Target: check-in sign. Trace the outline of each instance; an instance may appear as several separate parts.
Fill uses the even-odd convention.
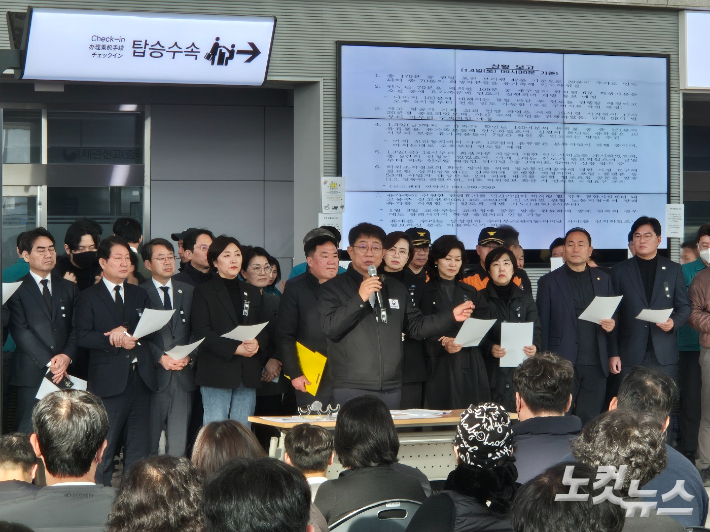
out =
[[[23,79],[41,80],[118,82],[194,84],[262,85],[266,78],[276,22],[275,17],[234,17],[115,12],[34,8],[31,12]]]

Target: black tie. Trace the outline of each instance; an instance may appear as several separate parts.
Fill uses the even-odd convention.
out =
[[[117,305],[119,314],[120,315],[122,320],[123,320],[124,314],[124,303],[123,299],[121,295],[121,285],[117,285],[113,288],[116,293],[115,297],[115,301]]]
[[[170,297],[169,292],[169,287],[165,286],[162,286],[161,289],[164,293],[163,303],[164,305],[164,309],[167,310],[172,310],[172,306]]]
[[[43,286],[42,291],[42,295],[43,297],[45,302],[50,310],[51,312],[52,306],[52,298],[48,285],[49,282],[48,279],[44,279],[40,281]]]

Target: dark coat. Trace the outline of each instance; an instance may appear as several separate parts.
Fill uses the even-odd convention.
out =
[[[402,332],[418,340],[448,330],[455,321],[453,314],[438,316],[424,317],[420,310],[413,307],[407,290],[399,281],[385,277],[381,291],[388,317],[387,324],[379,321],[379,311],[375,312],[368,302],[363,302],[358,293],[363,277],[351,264],[346,272],[324,283],[320,290],[319,308],[323,329],[328,339],[329,374],[334,388],[353,388],[369,390],[388,390],[400,388],[402,383]]]
[[[647,301],[640,272],[636,258],[628,259],[612,267],[612,281],[615,294],[624,296],[618,310],[618,322],[612,333],[612,352],[609,356],[620,356],[622,366],[635,366],[642,362],[646,351],[649,327],[650,327],[653,346],[658,361],[664,365],[678,363],[679,354],[677,347],[676,332],[688,319],[691,310],[681,266],[665,257],[659,256],[651,301]],[[674,308],[671,316],[675,326],[666,333],[654,324],[635,319],[642,309],[667,309]]]
[[[280,354],[276,346],[276,329],[278,321],[278,313],[281,297],[267,292],[265,288],[262,293],[262,302],[264,310],[264,320],[270,322],[266,329],[269,337],[268,350],[264,350],[262,359],[262,367],[272,358],[281,361]],[[277,382],[263,382],[257,392],[257,396],[263,396],[280,395],[286,392],[290,386],[290,381],[284,377],[283,365]]]
[[[154,391],[158,391],[158,385],[155,366],[163,353],[148,339],[142,338],[133,350],[128,350],[110,345],[109,337],[103,334],[127,323],[129,332],[134,330],[144,309],[151,307],[147,292],[142,288],[123,282],[125,316],[120,317],[117,306],[104,281],[100,282],[80,292],[77,302],[75,320],[78,345],[89,350],[89,361],[88,390],[103,398],[120,394],[126,388],[133,359],[137,358],[137,365],[139,374],[147,387]]]
[[[204,338],[204,342],[199,347],[196,374],[196,384],[209,387],[235,389],[242,383],[248,388],[257,388],[261,386],[261,373],[263,352],[268,350],[268,333],[265,328],[257,337],[260,348],[259,352],[250,358],[234,354],[241,342],[221,337],[239,325],[251,325],[265,322],[261,295],[258,288],[239,280],[243,298],[248,298],[249,304],[248,315],[244,316],[236,311],[225,284],[219,276],[215,275],[208,281],[196,287],[194,291],[191,321],[193,334],[197,340]]]
[[[195,287],[210,280],[215,275],[211,272],[204,273],[198,270],[189,262],[184,264],[180,272],[174,275],[172,279],[173,281],[177,281],[188,284]]]
[[[513,426],[515,464],[518,471],[518,482],[522,484],[530,480],[550,467],[560,462],[562,458],[570,453],[569,441],[583,429],[581,419],[576,416],[552,416],[550,417],[536,417],[520,422]]]
[[[163,354],[178,345],[188,345],[191,340],[190,325],[193,294],[193,286],[171,279],[173,289],[172,308],[176,310],[170,322],[159,331],[153,334],[150,338]],[[190,354],[191,360],[188,366],[179,371],[166,370],[159,363],[156,367],[159,391],[165,390],[173,377],[184,391],[190,392],[196,390],[194,368],[197,352]],[[163,303],[156,287],[152,279],[141,285],[148,294],[153,308],[158,309],[163,308]]]
[[[510,300],[506,303],[499,298],[491,282],[480,292],[483,301],[480,315],[481,319],[496,319],[496,322],[481,342],[481,346],[488,374],[492,400],[502,405],[510,411],[515,411],[515,397],[512,379],[514,368],[500,368],[500,359],[492,357],[491,350],[493,345],[500,345],[501,339],[501,322],[508,322],[516,323],[533,322],[533,343],[539,353],[541,349],[541,327],[536,305],[531,294],[513,285],[511,291]]]
[[[563,266],[541,277],[538,282],[537,299],[537,307],[540,319],[542,339],[541,347],[543,351],[550,351],[568,360],[575,365],[578,351],[577,320],[568,274]],[[615,295],[610,276],[598,268],[590,268],[593,289],[595,296],[607,297]],[[609,344],[612,336],[597,325],[597,335],[600,363],[606,376],[609,374]]]
[[[417,383],[424,382],[427,377],[425,351],[424,346],[422,341],[411,338],[405,334],[403,346],[403,361],[402,365],[403,379],[403,383]],[[423,278],[415,274],[406,266],[402,272],[400,281],[404,285],[408,292],[411,302],[413,308],[421,308],[421,304],[426,284],[426,277]],[[384,276],[390,276],[391,274],[384,272]]]
[[[47,307],[39,287],[29,272],[22,279],[22,284],[8,301],[9,329],[17,346],[14,353],[10,378],[10,384],[16,386],[25,386],[38,388],[47,370],[46,366],[56,354],[66,354],[70,359],[74,359],[77,351],[76,338],[74,327],[74,312],[78,294],[76,285],[53,274],[51,278],[52,302],[52,311]]]
[[[437,335],[428,338],[424,343],[426,349],[428,374],[425,386],[425,407],[437,409],[458,409],[489,400],[490,396],[485,365],[479,347],[464,348],[457,353],[449,354],[438,341],[441,336],[455,337],[463,324],[453,322],[448,329]],[[430,280],[425,287],[421,305],[422,312],[428,316],[451,315],[454,307],[470,300],[475,304],[474,317],[478,317],[479,307],[485,306],[478,292],[470,285],[459,282],[455,284],[452,303],[441,284],[440,279],[437,277]]]

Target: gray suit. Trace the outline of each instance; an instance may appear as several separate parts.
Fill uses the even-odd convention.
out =
[[[164,424],[166,427],[166,454],[179,457],[184,455],[187,443],[187,433],[192,405],[193,394],[196,388],[194,380],[194,367],[196,351],[191,354],[191,363],[181,371],[167,371],[160,364],[156,368],[159,390],[152,394],[150,422],[150,446],[152,454],[157,454],[161,434]],[[190,343],[190,314],[194,289],[191,285],[172,279],[172,308],[176,310],[170,322],[158,332],[151,336],[151,340],[164,352],[178,345],[186,345]],[[152,307],[158,309],[164,308],[162,299],[152,279],[141,286],[147,291]]]
[[[80,530],[84,532],[103,532],[115,495],[114,488],[95,485],[63,486],[58,485],[43,488],[33,493],[5,503],[0,503],[0,519],[23,524],[38,532],[67,532]]]

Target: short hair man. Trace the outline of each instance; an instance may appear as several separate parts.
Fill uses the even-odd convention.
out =
[[[289,280],[280,302],[275,330],[275,341],[282,356],[284,373],[289,376],[295,391],[298,406],[306,406],[317,400],[324,406],[331,402],[332,388],[327,360],[320,383],[315,397],[306,392],[306,386],[312,384],[303,373],[297,354],[297,344],[301,344],[310,350],[328,356],[327,338],[323,331],[318,310],[318,306],[322,284],[338,275],[339,267],[337,241],[330,231],[319,228],[308,233],[317,235],[304,238],[304,248],[308,269],[305,273]]]
[[[183,231],[171,234],[171,239],[177,243],[178,249],[179,261],[180,259],[179,271],[182,271],[184,265],[188,262],[185,258],[184,251],[184,239],[186,235],[193,231],[197,231],[197,228],[189,228]]]
[[[140,256],[138,249],[143,240],[142,229],[141,223],[132,218],[118,218],[113,225],[113,234],[122,238],[128,242],[132,252],[136,254],[136,256]],[[138,278],[142,280],[146,279],[150,276],[143,263],[144,262],[138,261],[137,274]]]
[[[307,232],[303,239],[304,249],[308,247],[311,240],[318,240],[322,237],[326,236],[331,238],[335,244],[336,252],[339,248],[341,239],[341,235],[339,231],[333,227],[329,226],[320,226]],[[294,265],[292,268],[289,275],[289,280],[301,275],[307,271],[309,266],[307,261]],[[337,274],[345,273],[345,269],[338,265]],[[314,245],[311,244],[311,250]],[[305,256],[309,256],[307,252]]]
[[[609,361],[612,337],[610,333],[615,328],[615,319],[602,320],[599,324],[578,318],[597,296],[606,297],[615,295],[610,276],[598,268],[589,267],[588,262],[593,250],[591,235],[583,228],[577,227],[569,230],[565,236],[564,265],[543,276],[538,282],[537,304],[542,330],[542,350],[553,352],[571,362],[575,371],[573,392],[572,411],[585,423],[600,413],[604,405],[606,383],[610,368]]]
[[[206,229],[197,229],[185,234],[183,242],[185,264],[181,272],[175,275],[175,280],[185,283],[195,287],[212,278],[212,269],[207,257],[207,252],[214,238],[212,232]]]
[[[103,270],[103,279],[80,294],[76,307],[76,319],[77,339],[79,346],[89,350],[89,364],[88,389],[102,398],[111,421],[107,438],[108,444],[104,459],[97,471],[96,481],[110,486],[113,472],[113,459],[118,450],[119,441],[124,431],[126,435],[124,458],[124,472],[134,463],[150,454],[149,432],[151,393],[158,390],[156,366],[164,352],[154,344],[151,338],[143,338],[139,341],[130,334],[135,328],[144,309],[151,308],[150,298],[144,289],[126,282],[130,264],[130,247],[126,241],[116,236],[111,236],[101,242],[97,251],[99,262]]]
[[[657,490],[656,496],[646,498],[657,502],[657,507],[692,509],[692,514],[685,516],[672,516],[684,526],[700,526],[705,523],[708,510],[708,496],[701,480],[701,476],[691,462],[673,448],[666,444],[667,466],[642,488],[649,490]],[[669,425],[671,409],[677,398],[678,390],[674,382],[665,374],[640,366],[631,370],[623,379],[617,397],[613,398],[609,406],[609,410],[622,409],[639,413],[647,413],[658,419],[664,434]],[[685,480],[685,490],[693,497],[690,501],[677,497],[666,502],[662,501],[662,495],[673,489],[677,480]]]
[[[700,353],[701,349],[699,332],[690,326],[690,318],[677,332],[677,343],[680,354],[678,366],[681,408],[679,415],[679,437],[678,448],[690,461],[695,462],[698,446],[698,436],[700,428],[702,391],[702,369],[700,363]],[[700,226],[697,232],[695,242],[700,256],[692,262],[682,265],[682,271],[687,290],[689,290],[695,276],[710,265],[710,222]],[[692,316],[692,299],[691,301],[691,318]]]
[[[188,427],[195,389],[194,360],[196,352],[177,360],[165,353],[179,345],[188,345],[190,341],[190,327],[192,300],[194,287],[174,279],[175,265],[174,247],[167,239],[155,238],[145,244],[142,250],[145,268],[151,273],[151,279],[142,285],[148,294],[153,309],[175,310],[169,323],[151,337],[162,354],[156,369],[158,384],[158,391],[153,393],[151,401],[150,428],[150,442],[151,454],[157,454],[162,430],[165,425],[165,453],[177,457],[183,456],[187,447]]]
[[[472,286],[478,290],[482,290],[487,286],[489,279],[488,273],[485,268],[485,260],[489,252],[505,244],[504,239],[507,237],[512,236],[509,230],[510,226],[504,226],[499,228],[489,227],[482,229],[479,235],[476,251],[480,260],[480,264],[475,264],[472,269],[468,270],[462,280],[463,282]],[[532,294],[532,286],[528,277],[524,270],[515,269],[513,281],[518,287]]]
[[[204,510],[207,529],[213,532],[231,532],[237,530],[241,532],[314,532],[314,527],[308,524],[311,504],[309,486],[302,474],[291,466],[272,458],[259,458],[255,459],[239,458],[227,463],[207,480],[204,489]]]
[[[427,229],[414,227],[406,230],[405,232],[410,238],[412,242],[412,246],[414,251],[412,259],[408,266],[411,271],[420,278],[426,280],[427,273],[425,267],[428,261],[431,244],[431,237],[430,233]]]
[[[697,245],[697,242],[693,241],[685,241],[681,243],[681,252],[680,261],[681,265],[687,264],[692,262],[698,259],[699,257]]]
[[[295,426],[288,431],[284,439],[285,451],[284,461],[288,464],[293,466],[304,474],[311,489],[311,500],[314,501],[319,486],[327,480],[326,476],[327,468],[333,463],[334,453],[334,438],[325,428],[303,423]]]
[[[588,465],[571,462],[565,462],[551,467],[525,483],[518,491],[514,503],[511,508],[511,520],[514,532],[546,532],[550,530],[585,532],[622,532],[625,520],[625,510],[620,506],[607,499],[595,503],[593,499],[603,493],[605,487],[593,488],[597,475],[597,469]],[[569,495],[571,486],[564,480],[567,466],[573,466],[572,479],[584,479],[576,493],[590,496],[582,501],[556,500],[558,496]]]
[[[8,501],[33,492],[40,489],[32,484],[38,468],[38,461],[27,434],[17,433],[0,436],[0,503]]]
[[[551,257],[560,258],[564,258],[565,242],[565,238],[559,237],[553,240],[549,247],[550,255]]]
[[[96,259],[96,252],[100,239],[100,231],[92,220],[84,218],[77,220],[69,226],[66,232],[64,242],[65,255],[58,257],[55,273],[64,278],[68,272],[73,274],[79,291],[83,290],[94,284],[96,274],[100,272]]]
[[[94,477],[105,450],[109,421],[108,415],[100,399],[91,393],[75,390],[62,390],[48,395],[39,402],[33,412],[34,433],[29,437],[35,453],[43,462],[46,472],[47,486],[31,494],[0,505],[0,515],[5,519],[21,523],[37,530],[61,530],[76,529],[99,532],[104,528],[115,493],[113,489],[94,484]]]
[[[382,283],[379,276],[370,276],[369,267],[376,268],[383,262],[386,236],[383,229],[370,223],[361,223],[351,229],[348,236],[349,243],[348,252],[352,260],[347,272],[323,284],[319,301],[319,308],[323,329],[328,339],[328,355],[334,402],[341,404],[351,398],[370,394],[380,398],[392,409],[400,408],[402,377],[402,333],[407,332],[413,339],[422,339],[442,332],[455,321],[463,321],[471,315],[473,303],[469,301],[454,308],[452,315],[424,316],[412,305],[406,286],[394,279],[386,277]]]
[[[612,282],[615,294],[623,296],[618,309],[617,324],[613,331],[609,361],[609,368],[612,373],[627,373],[633,366],[643,365],[667,374],[677,381],[679,356],[675,333],[688,319],[691,310],[681,266],[667,258],[660,256],[657,250],[662,238],[660,221],[644,215],[635,221],[631,229],[636,255],[612,267]],[[663,322],[651,323],[636,318],[643,309],[666,309],[672,308],[671,316]]]
[[[564,416],[571,406],[574,371],[570,362],[547,351],[526,359],[515,371],[513,377],[519,423],[513,426],[513,443],[519,482],[523,484],[557,462],[569,452],[569,441],[580,432],[583,422],[576,416]]]
[[[75,284],[53,273],[57,261],[54,236],[42,227],[27,232],[21,242],[20,252],[30,267],[30,272],[22,278],[22,284],[7,302],[10,320],[9,329],[17,345],[12,361],[10,384],[17,389],[19,431],[29,435],[32,428],[31,417],[37,391],[46,373],[50,370],[52,379],[56,384],[64,378],[71,362],[76,357],[77,347],[74,326],[74,311],[79,291]]]

